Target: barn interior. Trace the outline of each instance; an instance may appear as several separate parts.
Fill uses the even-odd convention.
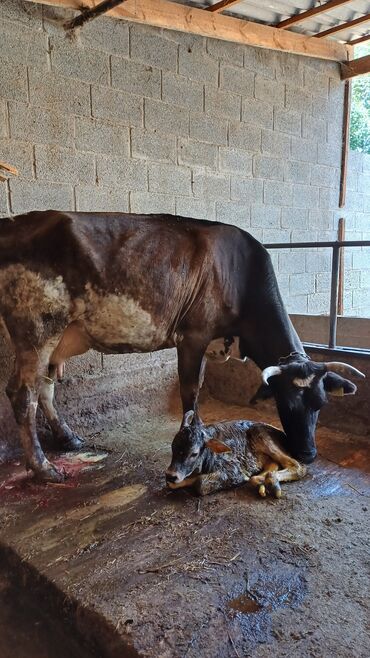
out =
[[[355,396],[332,397],[320,416],[317,432],[318,457],[303,480],[283,485],[283,498],[260,497],[248,485],[201,498],[189,490],[169,491],[163,477],[171,457],[171,441],[182,421],[175,349],[148,354],[104,355],[94,352],[69,360],[63,382],[57,385],[57,404],[68,424],[87,440],[79,453],[54,453],[48,428],[40,414],[39,429],[48,454],[69,475],[63,483],[38,484],[25,469],[15,421],[4,392],[14,358],[5,330],[0,329],[0,658],[120,658],[124,657],[219,658],[280,656],[359,657],[369,656],[368,547],[369,528],[370,308],[370,154],[349,149],[350,80],[369,72],[369,54],[356,55],[354,48],[368,44],[369,1],[287,2],[175,2],[143,0],[110,3],[98,17],[93,14],[97,3],[87,0],[82,10],[74,0],[19,1],[3,0],[0,5],[0,218],[37,209],[166,213],[227,222],[245,229],[269,248],[283,299],[309,355],[316,361],[342,360],[365,373]],[[200,399],[200,414],[204,422],[246,418],[281,425],[273,402],[249,403],[262,379],[255,364],[229,360],[226,364],[208,362]],[[317,243],[349,242],[345,249]]]

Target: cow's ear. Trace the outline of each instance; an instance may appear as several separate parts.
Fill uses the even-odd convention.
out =
[[[193,410],[189,410],[184,414],[181,427],[184,428],[189,427],[193,421],[195,416],[195,412]]]
[[[232,450],[231,448],[222,441],[214,438],[207,441],[206,445],[212,452],[217,453],[222,453],[231,452]]]
[[[337,374],[332,372],[328,372],[324,378],[324,387],[327,393],[336,396],[353,395],[356,393],[357,389],[356,385],[352,382],[344,378]]]
[[[273,392],[270,386],[266,385],[267,384],[262,384],[258,389],[257,391],[251,399],[249,404],[255,404],[259,400],[265,400],[270,398],[273,396]]]

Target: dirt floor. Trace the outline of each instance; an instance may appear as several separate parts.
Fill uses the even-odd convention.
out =
[[[368,658],[370,654],[369,623],[369,530],[370,462],[367,440],[323,428],[318,431],[319,457],[303,481],[283,485],[283,499],[259,498],[248,486],[200,499],[185,490],[170,492],[165,488],[164,471],[170,460],[170,442],[180,423],[176,415],[132,422],[89,438],[90,453],[70,457],[58,455],[57,459],[71,476],[64,485],[38,485],[26,478],[23,466],[17,462],[0,468],[1,521],[0,526],[0,658],[68,658],[144,656],[150,658],[265,658],[269,656]],[[262,418],[258,411],[207,400],[201,407],[204,421],[244,418]],[[276,419],[263,413],[264,420],[276,423]]]

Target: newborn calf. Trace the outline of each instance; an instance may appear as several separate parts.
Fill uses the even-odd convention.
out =
[[[185,414],[183,424],[172,443],[172,461],[166,473],[166,479],[169,489],[193,486],[200,495],[205,495],[219,490],[238,486],[248,481],[257,488],[261,496],[265,496],[267,491],[279,498],[281,494],[280,482],[291,481],[301,479],[306,473],[306,467],[288,455],[284,449],[284,433],[271,425],[245,420],[225,422],[212,425],[204,425],[192,410]]]

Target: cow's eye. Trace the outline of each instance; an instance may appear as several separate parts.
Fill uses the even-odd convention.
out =
[[[196,451],[191,453],[191,457],[195,457],[198,456],[199,452],[200,451]]]

